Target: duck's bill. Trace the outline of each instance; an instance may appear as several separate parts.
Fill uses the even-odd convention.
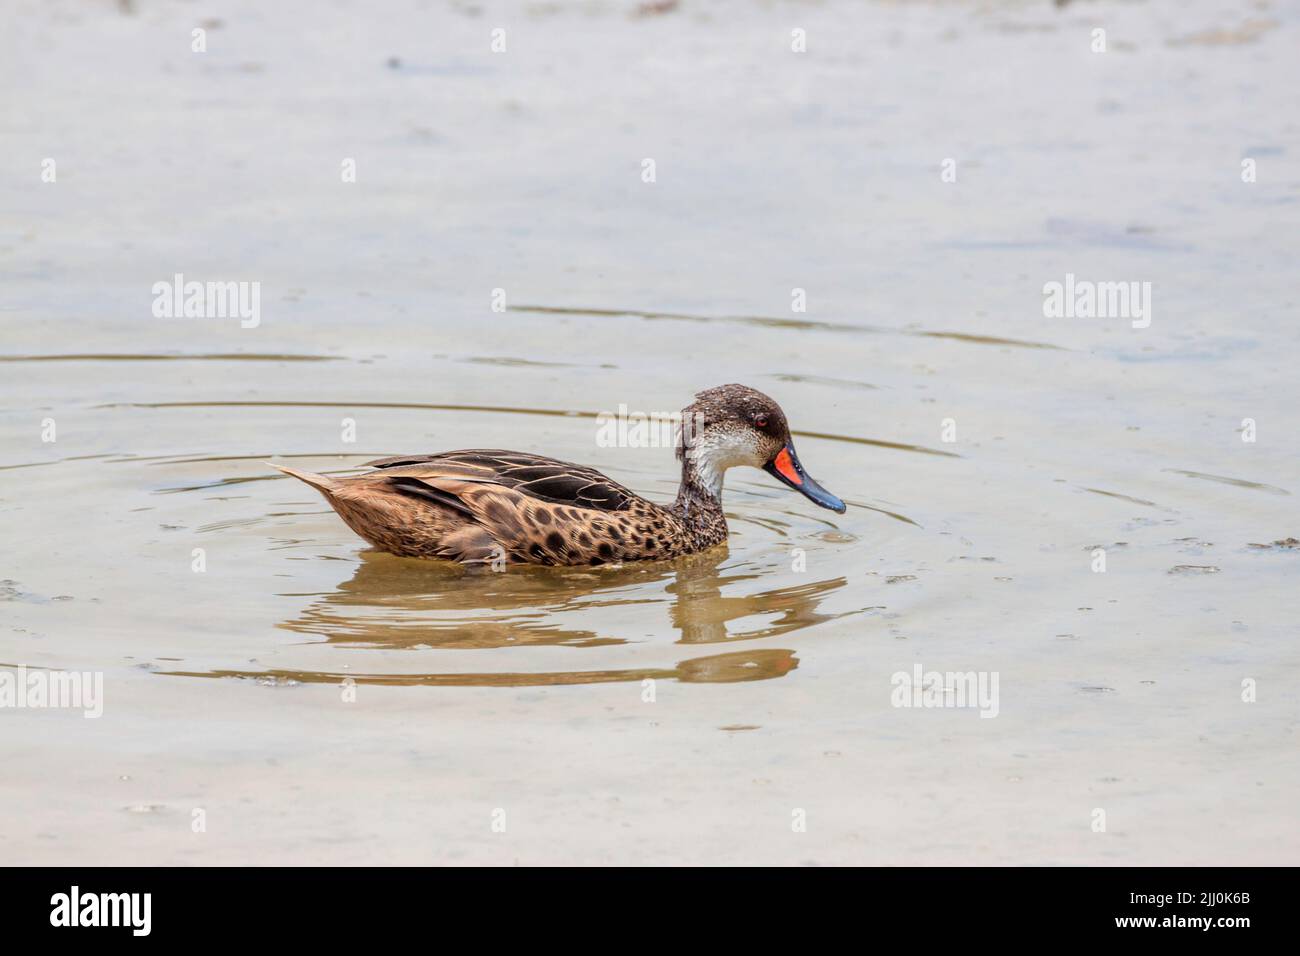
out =
[[[786,444],[778,454],[764,466],[764,470],[770,473],[783,483],[799,492],[818,505],[842,514],[847,510],[843,501],[825,489],[806,473],[791,444]]]

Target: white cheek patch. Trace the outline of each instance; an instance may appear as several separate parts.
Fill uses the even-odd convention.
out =
[[[760,451],[757,436],[740,432],[711,432],[699,437],[686,453],[703,485],[716,497],[720,497],[726,470],[738,466],[762,467],[766,462]]]

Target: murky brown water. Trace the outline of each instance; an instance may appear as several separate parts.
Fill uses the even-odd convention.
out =
[[[1227,4],[1155,5],[704,7],[633,20],[616,7],[471,16],[446,8],[374,18],[236,4],[192,55],[185,9],[28,8],[0,42],[4,84],[24,91],[3,123],[0,238],[4,335],[0,358],[0,663],[105,673],[104,717],[57,710],[0,710],[8,764],[0,790],[0,862],[1293,863],[1297,860],[1297,573],[1296,298],[1300,197],[1295,5],[1263,3],[1249,16]],[[379,456],[472,447],[520,448],[592,465],[657,501],[676,491],[672,449],[598,447],[599,411],[674,412],[700,388],[737,380],[782,402],[809,470],[851,505],[844,517],[816,508],[757,471],[728,477],[729,547],[669,563],[486,573],[368,552],[313,491],[267,467],[268,458],[333,473]],[[1066,275],[1154,284],[1152,326],[1116,319],[1044,319],[1042,285]],[[153,318],[151,286],[175,275],[262,282],[261,321]],[[891,676],[923,668],[999,674],[999,714],[892,707]],[[511,37],[506,56],[486,52],[498,15]],[[809,30],[808,54],[787,52],[793,26]],[[1087,50],[1094,26],[1108,28],[1110,53]],[[1258,158],[1258,182],[1240,182],[1241,158]],[[40,182],[43,157],[57,159],[57,183]],[[641,182],[641,158],[657,159],[657,182]],[[345,157],[357,159],[357,183],[339,182]],[[958,157],[957,183],[939,177],[946,156]],[[808,312],[790,312],[794,287],[807,290]]]

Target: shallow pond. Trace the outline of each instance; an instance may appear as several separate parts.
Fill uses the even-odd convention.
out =
[[[104,674],[103,717],[67,710],[0,710],[7,769],[0,787],[0,862],[171,863],[1296,863],[1298,837],[1297,459],[1298,34],[1295,4],[1209,4],[701,5],[635,18],[622,6],[412,7],[366,21],[357,10],[235,4],[207,27],[208,52],[193,55],[185,8],[31,7],[0,40],[5,86],[16,88],[0,154],[0,665]],[[727,478],[728,547],[679,560],[598,569],[474,571],[369,552],[312,490],[270,469],[268,459],[333,474],[386,454],[511,447],[592,465],[648,498],[671,500],[678,471],[671,447],[602,448],[595,416],[619,408],[671,414],[701,387],[748,383],[783,404],[808,471],[851,505],[844,516],[818,509],[756,470]],[[151,287],[174,277],[260,282],[259,319],[155,317]],[[1067,279],[1151,282],[1150,319],[1045,317],[1043,286]],[[997,711],[896,706],[895,675],[935,671],[997,675]],[[500,20],[510,41],[494,56],[488,33]],[[808,53],[790,53],[791,29],[807,30]],[[1109,31],[1105,55],[1088,49],[1095,27]]]

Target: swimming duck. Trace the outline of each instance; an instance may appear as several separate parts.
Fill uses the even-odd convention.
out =
[[[646,500],[592,468],[521,452],[479,449],[381,459],[367,463],[375,471],[352,477],[335,478],[272,465],[316,488],[356,533],[380,550],[403,556],[446,559],[469,564],[502,562],[553,565],[588,565],[669,558],[702,551],[726,540],[728,530],[721,502],[724,474],[729,468],[745,465],[763,469],[820,506],[844,514],[846,504],[823,488],[805,472],[796,454],[784,413],[773,399],[749,387],[733,384],[701,391],[683,411],[677,439],[677,456],[683,467],[677,499],[666,507]]]

